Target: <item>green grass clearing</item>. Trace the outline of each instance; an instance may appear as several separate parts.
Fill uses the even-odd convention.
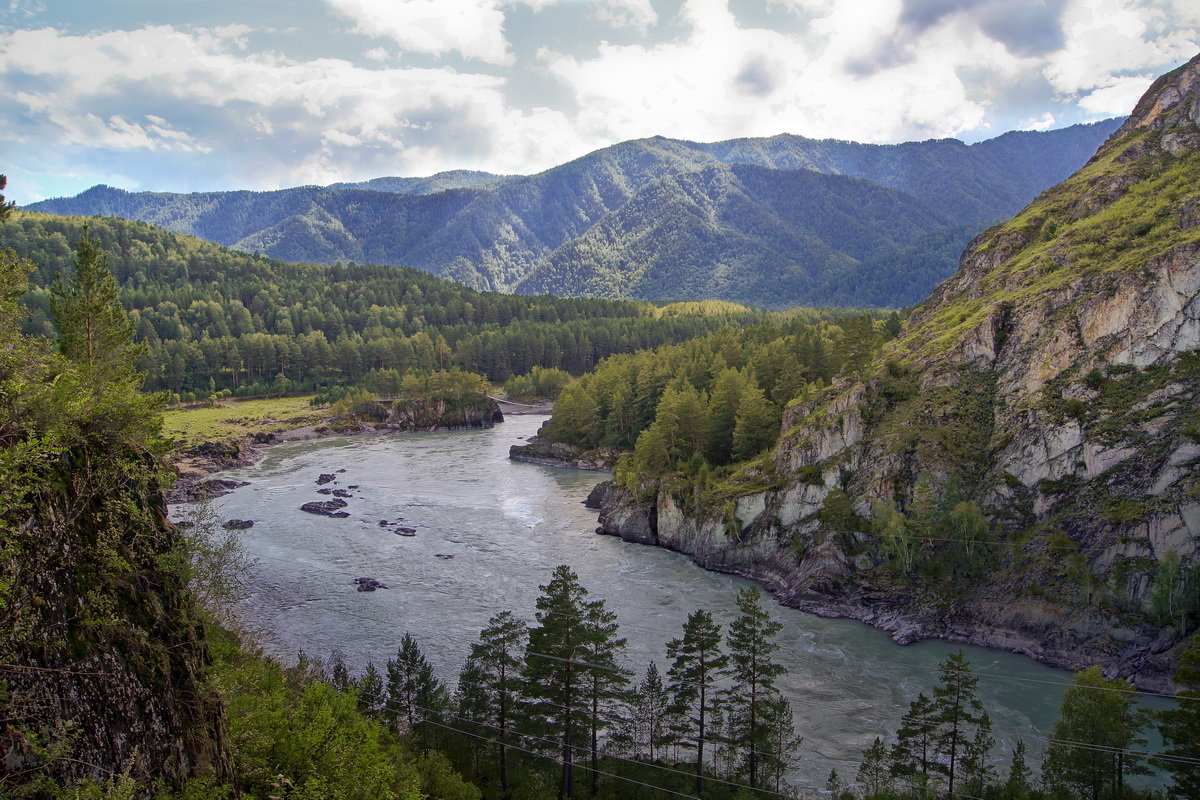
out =
[[[186,446],[209,440],[222,439],[265,431],[276,432],[322,421],[328,414],[328,408],[314,408],[309,405],[313,395],[239,401],[226,401],[215,407],[167,410],[164,414],[164,433]]]

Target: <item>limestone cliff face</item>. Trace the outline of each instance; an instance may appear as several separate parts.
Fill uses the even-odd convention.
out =
[[[608,531],[688,551],[707,566],[741,572],[765,580],[784,602],[822,613],[857,617],[890,630],[902,641],[928,636],[1006,647],[1070,668],[1096,663],[1148,685],[1162,685],[1180,636],[1176,629],[1148,621],[1149,591],[1164,558],[1179,558],[1181,576],[1200,561],[1200,57],[1156,82],[1126,122],[1079,173],[1041,196],[1014,219],[979,236],[963,255],[959,271],[913,313],[900,337],[865,374],[837,382],[822,398],[788,407],[775,457],[778,489],[742,499],[719,520],[702,511],[678,512],[676,499],[660,495],[650,513],[619,492],[601,520]],[[884,567],[884,554],[869,518],[883,505],[909,513],[930,497],[967,497],[984,509],[996,538],[985,579],[948,590],[925,579],[899,580]],[[918,562],[935,559],[947,544],[910,534]],[[855,514],[821,514],[836,489]],[[1197,591],[1181,577],[1175,594]]]

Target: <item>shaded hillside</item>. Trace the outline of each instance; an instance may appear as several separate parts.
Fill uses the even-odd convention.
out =
[[[564,292],[571,295],[612,297],[626,294],[658,301],[685,298],[724,298],[779,306],[789,298],[808,296],[832,276],[849,271],[862,262],[878,258],[946,226],[949,218],[915,202],[911,196],[861,180],[803,170],[778,170],[741,164],[715,165],[665,178],[647,187],[580,237],[553,251],[517,288],[523,292]]]
[[[703,144],[656,138],[619,143],[536,175],[427,194],[402,194],[403,179],[362,184],[296,188],[272,192],[130,193],[101,185],[72,198],[44,201],[30,207],[51,213],[113,216],[150,222],[236,248],[294,261],[349,261],[412,266],[483,289],[513,291],[523,283],[562,295],[579,291],[548,279],[578,270],[595,273],[600,264],[591,257],[599,242],[628,256],[621,269],[606,268],[596,281],[612,296],[650,297],[629,291],[627,273],[656,268],[657,263],[711,237],[704,214],[678,213],[680,207],[720,205],[724,184],[738,173],[728,168],[705,197],[703,180],[668,180],[696,170],[722,171],[722,163],[768,167],[753,188],[742,186],[749,199],[744,208],[728,207],[726,226],[738,232],[736,250],[763,254],[737,266],[764,273],[714,285],[725,291],[753,288],[752,294],[717,294],[721,298],[774,306],[824,303],[833,298],[819,285],[796,279],[785,293],[761,290],[775,274],[796,272],[796,257],[777,252],[778,240],[809,240],[811,233],[796,210],[846,202],[823,194],[851,184],[810,181],[812,196],[799,206],[780,201],[781,185],[796,180],[786,174],[798,168],[859,178],[911,196],[909,212],[898,217],[872,216],[870,225],[856,225],[851,236],[893,241],[895,250],[920,246],[925,236],[947,226],[978,225],[1013,212],[1038,192],[1076,169],[1117,123],[1110,121],[1041,133],[1015,133],[970,146],[952,139],[884,146],[787,136]],[[819,274],[888,256],[884,251],[855,256],[855,242],[831,236],[819,246],[806,246],[799,272]],[[671,268],[688,273],[687,286],[714,288],[705,274],[716,262],[676,263]],[[923,216],[933,224],[902,238],[910,215]],[[940,264],[939,277],[953,269],[936,247],[926,255]],[[764,211],[774,219],[766,231],[755,230],[755,217]],[[654,228],[653,217],[674,215],[675,225]],[[643,220],[633,223],[624,207],[634,203]],[[586,257],[581,264],[566,263],[574,252]],[[852,294],[845,302],[866,306],[865,299]],[[542,278],[529,278],[545,266]]]
[[[786,407],[772,458],[741,467],[698,503],[693,479],[680,472],[668,479],[626,472],[603,514],[606,531],[692,553],[702,565],[763,579],[789,604],[824,614],[854,617],[888,629],[899,642],[935,637],[1012,649],[1073,669],[1096,663],[1148,685],[1164,687],[1181,643],[1200,623],[1200,57],[1156,82],[1121,128],[1082,169],[1006,222],[976,238],[963,256],[959,272],[914,311],[896,340],[825,390],[809,386]]]

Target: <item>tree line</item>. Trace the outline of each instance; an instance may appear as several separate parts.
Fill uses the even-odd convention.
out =
[[[961,651],[950,655],[939,667],[939,680],[930,697],[919,693],[890,737],[877,737],[863,755],[852,786],[834,771],[829,777],[826,787],[835,800],[854,797],[876,800],[945,796],[997,800],[1135,800],[1163,797],[1163,792],[1136,788],[1128,778],[1149,773],[1151,764],[1169,777],[1165,797],[1181,800],[1200,798],[1200,639],[1194,639],[1182,657],[1176,679],[1182,688],[1177,706],[1155,713],[1138,706],[1138,694],[1126,680],[1105,678],[1098,666],[1078,672],[1064,693],[1058,718],[1047,741],[1039,777],[1034,775],[1024,741],[1018,740],[1002,773],[991,759],[996,744],[991,721],[977,694],[977,680]],[[1144,729],[1154,726],[1164,745],[1158,753],[1148,753]]]
[[[498,383],[537,367],[559,369],[580,375],[606,356],[672,343],[766,318],[733,304],[695,304],[694,313],[668,313],[647,303],[521,296],[477,292],[413,269],[354,265],[327,266],[292,264],[230,250],[142,223],[106,218],[83,219],[18,212],[0,224],[0,240],[34,265],[22,304],[28,309],[23,332],[53,338],[52,285],[69,270],[85,222],[120,286],[119,299],[131,318],[135,339],[144,346],[136,364],[146,375],[146,387],[196,399],[219,391],[247,395],[357,384],[372,370],[427,371],[455,368],[481,374]]]
[[[492,797],[571,797],[580,792],[614,796],[641,788],[651,790],[679,787],[695,797],[732,797],[738,789],[773,794],[787,791],[786,776],[794,764],[798,745],[791,705],[776,685],[785,668],[774,659],[780,626],[764,607],[757,587],[744,588],[737,596],[737,616],[724,630],[705,609],[691,613],[678,636],[666,644],[666,671],[651,661],[638,678],[624,659],[625,644],[616,615],[591,596],[568,565],[556,567],[535,604],[533,625],[508,610],[495,614],[477,636],[453,689],[443,684],[413,636],[406,634],[382,670],[371,663],[355,676],[337,651],[323,668],[331,685],[355,694],[360,710],[443,750]]]

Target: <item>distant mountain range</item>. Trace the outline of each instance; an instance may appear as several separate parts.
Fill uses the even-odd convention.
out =
[[[71,198],[42,201],[28,208],[49,213],[112,216],[145,221],[243,250],[292,261],[359,262],[411,266],[485,290],[661,300],[718,298],[769,307],[800,305],[900,306],[914,303],[953,271],[964,244],[990,222],[1010,215],[1081,166],[1122,120],[1115,119],[1045,132],[1012,132],[970,146],[952,138],[894,145],[872,145],[787,135],[704,144],[656,137],[616,144],[533,176],[505,176],[469,171],[444,172],[427,178],[393,178],[264,192],[134,193],[100,185]]]

